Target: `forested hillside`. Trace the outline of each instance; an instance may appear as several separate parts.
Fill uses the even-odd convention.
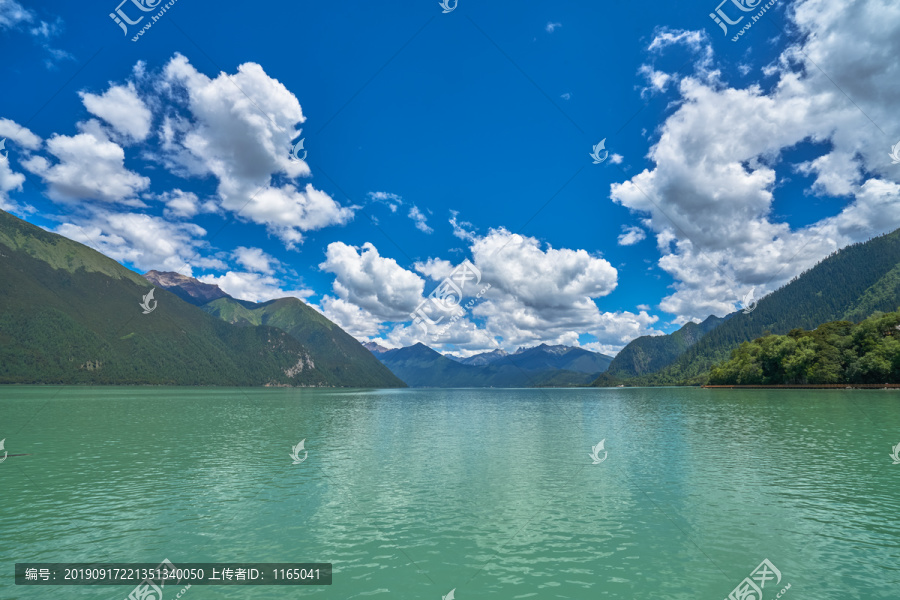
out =
[[[811,331],[796,329],[785,335],[770,335],[740,345],[731,355],[731,359],[712,368],[709,379],[709,384],[728,385],[835,384],[865,384],[900,383],[900,312],[878,313],[858,324],[847,321],[828,322]]]
[[[705,384],[711,366],[728,359],[731,351],[742,343],[770,334],[785,334],[796,328],[812,330],[824,323],[850,318],[860,320],[877,311],[894,311],[900,304],[900,289],[898,285],[900,258],[900,230],[849,246],[831,255],[783,287],[760,300],[755,310],[748,314],[739,311],[713,329],[687,350],[671,365],[659,371],[627,380],[628,385],[670,385],[684,383]],[[595,384],[607,385],[602,378]]]

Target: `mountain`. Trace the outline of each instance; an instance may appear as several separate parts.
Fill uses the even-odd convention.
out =
[[[254,386],[265,385],[322,385],[326,380],[310,356],[309,349],[284,332],[269,326],[234,328],[162,289],[154,289],[144,278],[84,245],[46,231],[0,210],[0,383],[88,384],[154,384]],[[142,301],[151,311],[141,309]]]
[[[481,353],[465,358],[457,358],[449,355],[445,355],[463,364],[477,366],[482,366],[490,364],[509,355],[507,352],[501,349]]]
[[[608,378],[624,379],[658,371],[671,364],[689,348],[695,344],[707,333],[722,323],[724,319],[711,315],[701,323],[688,322],[678,330],[669,335],[653,336],[642,336],[633,340],[615,356],[605,373]]]
[[[509,362],[525,370],[532,371],[565,370],[583,373],[594,374],[605,372],[613,360],[612,357],[580,348],[561,345],[552,346],[544,344],[531,348],[521,348],[508,357]]]
[[[611,358],[581,349],[564,347],[567,351],[562,351],[557,347],[542,345],[524,352],[519,356],[484,353],[493,355],[496,359],[486,364],[464,364],[441,354],[420,343],[413,346],[392,350],[376,356],[395,374],[412,387],[517,387],[585,385],[590,382],[608,365]],[[557,364],[565,365],[570,368],[559,368]],[[578,370],[594,368],[590,371]]]
[[[233,298],[217,287],[177,273],[151,271],[144,275],[150,281],[198,306],[205,312],[230,324],[240,326],[270,326],[286,333],[307,349],[310,359],[316,368],[324,385],[359,387],[405,387],[404,383],[399,379],[354,338],[301,300],[291,297],[258,303]]]
[[[158,287],[166,289],[189,303],[200,306],[216,299],[230,296],[214,284],[203,283],[196,279],[173,272],[163,272],[152,270],[144,274],[144,278]]]
[[[734,313],[691,346],[672,364],[655,373],[647,373],[627,381],[634,385],[663,385],[683,383],[695,384],[706,383],[710,366],[729,359],[730,352],[742,344],[770,334],[784,335],[794,329],[815,330],[819,325],[832,321],[848,320],[859,322],[877,311],[892,312],[900,305],[900,229],[862,243],[854,244],[834,253],[778,290],[760,300],[756,308],[748,314],[741,312]],[[609,385],[609,380],[601,376],[594,385]]]
[[[390,350],[390,349],[380,345],[374,342],[365,342],[361,345],[374,354],[381,354]]]

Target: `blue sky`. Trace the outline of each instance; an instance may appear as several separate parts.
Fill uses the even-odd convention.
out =
[[[468,2],[445,14],[438,3],[288,3],[284,5],[178,0],[135,42],[131,38],[167,3],[142,0],[154,10],[144,13],[130,0],[120,6],[132,20],[146,16],[125,35],[110,17],[118,2],[87,7],[58,1],[33,4],[0,0],[0,39],[4,54],[0,133],[10,154],[0,166],[0,208],[96,248],[135,270],[176,270],[219,285],[234,296],[263,300],[290,294],[302,297],[359,338],[397,347],[420,341],[462,354],[541,343],[567,343],[613,354],[635,336],[672,331],[685,322],[737,310],[743,297],[772,291],[834,250],[898,227],[897,170],[888,153],[900,134],[890,98],[896,98],[898,10],[887,3],[869,0],[851,14],[822,1],[778,2],[736,41],[730,40],[765,3],[736,0],[720,7],[729,18],[745,17],[725,35],[710,17],[717,3],[617,3]],[[408,315],[465,258],[475,265],[490,288],[438,339],[424,337]],[[604,137],[610,158],[594,165],[588,153]],[[303,138],[306,161],[290,159],[291,144]],[[879,54],[859,43],[862,33],[882,50]]]

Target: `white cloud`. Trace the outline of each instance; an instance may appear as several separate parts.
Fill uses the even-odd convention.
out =
[[[461,222],[457,222],[458,211],[450,210],[451,216],[449,220],[453,230],[453,235],[458,238],[471,242],[475,240],[475,236],[474,232],[466,229],[475,227],[470,223],[465,221]]]
[[[255,302],[263,302],[279,298],[294,297],[304,300],[315,293],[311,290],[305,289],[283,289],[280,281],[274,277],[258,273],[228,271],[223,276],[205,275],[198,278],[202,282],[219,286],[222,290],[235,298]]]
[[[351,335],[359,339],[367,339],[380,335],[384,328],[381,324],[380,320],[370,313],[349,301],[343,299],[325,295],[322,300],[322,305],[319,309],[324,315]]]
[[[20,23],[29,22],[34,18],[32,13],[24,8],[19,3],[14,0],[0,0],[0,28],[11,28],[16,26]]]
[[[413,269],[435,281],[439,281],[449,276],[457,265],[454,264],[449,261],[441,259],[430,258],[426,261],[422,262],[416,262]]]
[[[0,209],[18,213],[31,213],[36,210],[29,205],[16,202],[10,198],[9,193],[13,191],[21,191],[25,178],[24,174],[13,170],[10,157],[15,157],[17,148],[9,146],[13,143],[25,149],[26,153],[30,150],[35,150],[39,148],[42,142],[40,138],[29,130],[8,119],[0,118],[0,140],[5,139],[5,151],[0,151]]]
[[[207,201],[201,202],[197,195],[192,192],[186,192],[178,188],[155,196],[153,197],[166,205],[164,212],[165,216],[169,218],[189,218],[201,213],[213,213],[218,211],[217,206],[211,201]]]
[[[259,248],[250,248],[241,246],[236,248],[233,253],[234,259],[242,266],[250,271],[267,275],[274,275],[274,266],[279,266],[279,261]]]
[[[128,262],[143,272],[152,269],[180,272],[190,276],[192,267],[225,269],[226,265],[218,260],[196,256],[197,251],[205,245],[202,239],[207,233],[202,227],[189,223],[171,223],[160,217],[135,213],[121,213],[99,210],[89,217],[75,218],[57,227],[55,232],[86,245],[120,262]]]
[[[25,175],[14,171],[11,167],[9,157],[5,154],[0,152],[0,209],[13,212],[31,212],[30,207],[21,205],[10,199],[9,192],[14,191],[21,191],[25,179]]]
[[[401,196],[393,193],[383,192],[369,192],[368,196],[371,200],[385,204],[390,208],[391,212],[395,213],[403,203]]]
[[[108,90],[101,95],[97,95],[82,91],[80,95],[84,105],[90,113],[102,119],[111,125],[115,131],[134,141],[144,141],[150,133],[152,118],[152,112],[138,95],[133,83],[125,85],[111,85]]]
[[[340,299],[351,303],[366,311],[381,321],[406,321],[421,301],[424,287],[424,280],[414,273],[399,266],[394,259],[381,256],[373,244],[365,243],[360,249],[340,242],[334,242],[327,245],[326,260],[319,265],[322,270],[332,273],[336,276],[332,289]]]
[[[81,123],[83,132],[73,136],[55,135],[48,140],[46,145],[49,152],[59,160],[56,164],[52,164],[42,156],[36,156],[21,162],[26,169],[40,176],[49,185],[47,195],[54,200],[66,202],[78,200],[96,200],[109,203],[117,202],[137,206],[144,205],[137,198],[137,194],[150,184],[149,178],[141,176],[125,168],[124,163],[125,155],[122,147],[105,137],[96,122]]]
[[[674,292],[659,304],[662,309],[676,315],[676,323],[732,312],[740,298],[754,285],[758,295],[770,292],[839,248],[900,227],[900,194],[897,171],[890,168],[887,153],[891,144],[870,121],[885,131],[900,131],[900,118],[894,102],[900,91],[900,6],[866,0],[851,6],[812,0],[796,3],[788,14],[801,34],[802,46],[790,45],[765,72],[777,81],[765,90],[757,84],[743,88],[727,86],[708,72],[680,79],[676,109],[664,122],[648,156],[654,166],[611,188],[612,200],[650,217],[643,222],[654,231],[662,255],[658,265],[675,278]],[[775,173],[784,151],[804,141],[830,145],[820,157],[784,167],[814,178],[813,193],[847,197],[850,201],[834,215],[807,226],[793,229],[772,213],[779,182]],[[656,51],[674,43],[685,43],[711,57],[704,35],[694,32],[664,32],[649,47]]]
[[[618,236],[618,244],[624,246],[628,246],[636,244],[646,238],[646,234],[643,229],[635,226],[626,226],[622,226],[623,233]]]
[[[290,248],[303,241],[303,232],[346,223],[352,218],[356,207],[343,207],[324,192],[307,185],[302,191],[292,183],[276,184],[273,179],[280,176],[289,179],[311,175],[307,162],[291,159],[289,151],[293,141],[301,132],[295,128],[306,120],[295,96],[278,81],[268,76],[260,65],[253,63],[241,64],[236,75],[219,74],[214,80],[198,72],[183,55],[178,54],[166,65],[161,88],[169,91],[169,113],[163,118],[160,132],[167,163],[171,168],[186,174],[203,176],[211,173],[219,180],[218,191],[222,207],[264,225]]]
[[[0,118],[0,139],[6,138],[15,142],[28,150],[38,150],[41,146],[42,142],[41,138],[33,133],[28,129],[11,120],[4,118]]]
[[[545,31],[549,33],[553,33],[554,31],[562,26],[562,24],[557,22],[548,22],[545,27]]]
[[[409,218],[413,220],[416,228],[425,233],[429,234],[433,232],[433,229],[427,225],[427,217],[421,212],[417,206],[413,205],[408,214]]]
[[[563,93],[560,97],[565,100],[570,100],[571,96],[571,94],[567,92],[568,93]]]

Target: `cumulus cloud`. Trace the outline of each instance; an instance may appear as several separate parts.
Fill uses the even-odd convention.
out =
[[[125,85],[111,85],[108,90],[101,95],[97,95],[82,91],[80,95],[84,105],[88,111],[111,125],[115,131],[133,141],[139,142],[145,140],[150,133],[152,121],[152,113],[145,103],[138,95],[133,83]]]
[[[538,239],[511,233],[503,227],[490,230],[484,237],[469,232],[471,257],[465,282],[459,276],[462,261],[452,262],[437,257],[417,262],[412,267],[430,280],[427,284],[419,275],[400,266],[392,259],[381,256],[371,243],[357,248],[338,242],[328,245],[327,259],[319,268],[337,275],[333,287],[336,297],[324,297],[321,310],[324,314],[359,337],[370,339],[391,347],[406,346],[418,342],[466,353],[503,348],[510,350],[542,343],[578,345],[580,336],[586,332],[593,336],[606,352],[615,352],[635,336],[657,333],[651,326],[659,319],[642,310],[638,313],[600,311],[595,301],[613,292],[617,283],[617,271],[607,261],[584,250],[558,249],[542,244]],[[437,308],[425,306],[426,314],[439,323],[424,330],[410,316],[425,298],[455,272],[454,282],[462,287],[463,299],[459,311],[440,312]],[[462,317],[450,324],[453,312],[459,312]]]
[[[172,223],[162,218],[145,214],[131,213],[121,213],[99,210],[89,217],[75,218],[58,226],[55,232],[86,245],[118,261],[132,264],[140,271],[155,269],[181,272],[190,276],[192,267],[224,269],[228,266],[216,259],[199,257],[196,253],[205,246],[202,239],[207,233],[202,227],[189,223]]]
[[[236,298],[256,302],[262,302],[285,297],[295,297],[303,300],[314,294],[313,290],[304,289],[283,289],[280,281],[274,277],[258,273],[229,271],[222,276],[204,275],[197,278],[202,282],[219,286],[223,291]]]
[[[338,298],[356,305],[381,321],[406,321],[421,301],[424,287],[424,280],[416,274],[401,267],[394,259],[381,256],[373,244],[365,243],[361,248],[348,245],[341,242],[334,242],[327,245],[326,260],[319,265],[320,269],[334,274],[336,278],[333,284],[333,289]]]
[[[25,178],[24,174],[14,171],[11,167],[8,155],[0,152],[0,209],[15,212],[31,212],[28,206],[22,205],[10,199],[9,192],[14,191],[21,191]]]
[[[545,30],[549,33],[553,33],[554,31],[562,26],[562,24],[557,22],[548,22],[545,27]]]
[[[20,213],[29,213],[34,212],[33,207],[12,200],[8,194],[13,191],[21,191],[25,178],[25,174],[15,171],[12,167],[10,156],[11,146],[4,144],[6,151],[0,153],[0,209]],[[0,118],[0,139],[6,139],[7,143],[13,143],[26,151],[39,149],[42,142],[40,138],[27,129],[8,119]]]
[[[250,271],[267,275],[274,275],[274,266],[278,265],[279,261],[261,249],[259,248],[250,248],[241,246],[236,248],[233,253],[234,259],[242,266]]]
[[[54,200],[66,202],[78,200],[96,200],[109,203],[120,203],[138,206],[144,205],[137,197],[138,193],[148,187],[150,180],[124,167],[125,154],[123,148],[106,137],[96,122],[81,124],[83,132],[73,136],[55,135],[46,142],[47,150],[59,161],[53,164],[42,156],[34,156],[22,162],[26,169],[40,176],[48,185],[48,196]]]
[[[359,339],[372,339],[381,334],[385,327],[377,317],[353,303],[343,299],[325,295],[322,300],[321,307],[317,307],[326,317],[337,324],[351,335]]]
[[[655,234],[661,255],[658,265],[675,278],[674,292],[660,303],[662,309],[676,315],[676,323],[731,312],[740,298],[755,285],[758,294],[772,291],[838,248],[900,227],[900,200],[897,170],[890,170],[887,152],[891,142],[878,130],[900,131],[900,118],[895,109],[895,99],[900,91],[900,64],[894,59],[900,52],[900,7],[875,0],[866,0],[852,6],[809,0],[796,4],[789,16],[801,33],[799,44],[788,46],[766,72],[777,80],[766,90],[756,83],[744,87],[730,86],[703,73],[682,77],[677,83],[678,102],[659,130],[659,138],[647,154],[654,166],[611,188],[612,200],[650,217],[644,222]],[[772,212],[784,151],[807,141],[827,149],[817,158],[782,167],[813,178],[812,193],[849,198],[839,213],[804,227],[793,228]],[[711,56],[704,34],[693,32],[663,32],[649,45],[653,51],[681,42]]]
[[[0,118],[0,139],[6,138],[15,142],[20,146],[28,150],[38,150],[42,144],[41,138],[26,128],[9,119],[4,118]]]
[[[618,236],[618,244],[624,246],[628,246],[636,244],[646,238],[646,234],[643,229],[635,226],[622,226],[623,233]]]
[[[155,199],[165,204],[164,215],[169,218],[189,218],[201,213],[212,213],[217,212],[217,206],[211,201],[201,201],[197,195],[192,192],[187,192],[177,188],[155,196]]]
[[[162,86],[169,93],[170,111],[163,117],[160,134],[167,164],[177,171],[194,175],[214,175],[218,181],[218,194],[222,207],[265,226],[290,248],[303,241],[303,232],[346,223],[353,217],[355,207],[343,207],[325,193],[308,184],[301,191],[291,182],[280,184],[273,182],[277,176],[290,180],[311,174],[306,161],[292,160],[288,151],[294,138],[301,134],[296,128],[305,118],[296,97],[278,81],[268,76],[260,65],[253,63],[240,64],[236,75],[221,74],[211,79],[197,70],[179,53],[165,67]]]

